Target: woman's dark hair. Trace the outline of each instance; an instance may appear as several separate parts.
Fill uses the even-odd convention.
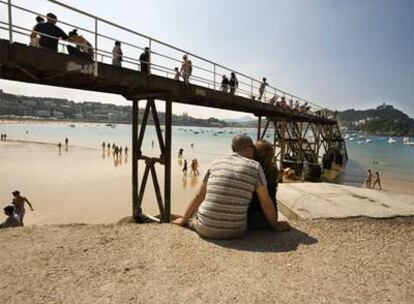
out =
[[[120,41],[115,41],[115,45],[118,46],[122,45],[121,44]]]
[[[264,170],[274,167],[274,149],[272,145],[267,141],[263,140],[258,140],[255,145],[255,160],[259,162]]]
[[[39,16],[38,17],[37,15],[36,20],[38,23],[43,23],[45,21],[43,17]]]
[[[3,209],[7,215],[10,215],[14,213],[15,209],[16,208],[12,205],[9,205],[4,208]]]

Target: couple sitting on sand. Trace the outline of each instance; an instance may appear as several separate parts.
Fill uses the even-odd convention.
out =
[[[220,160],[213,162],[206,174],[199,190],[189,205],[183,217],[176,219],[173,223],[183,226],[189,225],[202,237],[214,239],[224,239],[238,237],[244,234],[249,229],[263,229],[270,228],[277,231],[289,230],[290,226],[287,222],[277,222],[276,192],[277,180],[277,168],[273,162],[274,154],[272,145],[265,141],[258,141],[255,146],[249,136],[239,135],[232,139],[233,154]]]

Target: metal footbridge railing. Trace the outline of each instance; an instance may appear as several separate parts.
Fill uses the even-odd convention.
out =
[[[89,42],[94,54],[92,58],[93,62],[112,63],[112,51],[115,41],[121,42],[123,53],[122,68],[140,70],[142,62],[138,58],[145,48],[149,48],[150,60],[145,63],[149,65],[149,73],[168,78],[175,78],[175,67],[180,68],[182,62],[181,58],[186,54],[192,61],[193,72],[190,78],[190,83],[216,90],[221,90],[221,77],[226,74],[230,79],[230,74],[234,72],[238,80],[238,87],[235,92],[236,95],[251,99],[256,102],[277,103],[282,101],[284,107],[289,107],[304,111],[312,107],[312,113],[326,117],[333,112],[310,101],[270,85],[266,85],[261,100],[259,91],[262,81],[231,68],[207,59],[188,51],[96,16],[68,5],[59,1],[51,0],[0,0],[0,10],[2,18],[0,22],[0,38],[9,39],[10,43],[15,41],[28,43],[33,32],[33,26],[36,16],[40,16],[46,19],[45,11],[39,13],[39,7],[47,7],[47,11],[52,12],[59,16],[65,16],[58,19],[58,26],[65,30],[70,29],[77,29],[82,36]],[[65,46],[72,43],[60,39],[59,43],[61,52],[67,52]],[[95,76],[99,73],[97,64],[95,64]]]

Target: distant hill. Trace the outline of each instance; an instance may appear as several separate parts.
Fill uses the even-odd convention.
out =
[[[408,115],[390,105],[384,103],[375,109],[361,110],[350,109],[339,113],[338,116],[343,126],[370,134],[375,135],[398,136],[414,136],[414,119],[409,117]]]
[[[131,123],[132,119],[132,106],[118,106],[114,104],[86,101],[78,103],[66,99],[42,97],[33,97],[6,93],[0,90],[0,116],[17,119],[22,118],[34,119],[57,120],[83,121],[90,122],[117,123]],[[230,125],[226,122],[215,118],[202,119],[191,117],[186,112],[181,115],[172,115],[172,119],[173,125],[182,126],[224,127]],[[164,124],[165,118],[165,112],[158,112],[160,122]],[[149,123],[152,124],[152,114],[149,117]],[[144,111],[139,111],[141,120]]]

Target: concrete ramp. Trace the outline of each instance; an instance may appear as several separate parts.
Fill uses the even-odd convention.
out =
[[[311,219],[330,218],[367,217],[376,218],[389,218],[399,216],[414,216],[414,198],[413,196],[391,192],[341,185],[328,183],[284,183],[279,185],[277,197],[278,201],[279,211],[283,213],[288,219],[302,219],[307,220]]]

